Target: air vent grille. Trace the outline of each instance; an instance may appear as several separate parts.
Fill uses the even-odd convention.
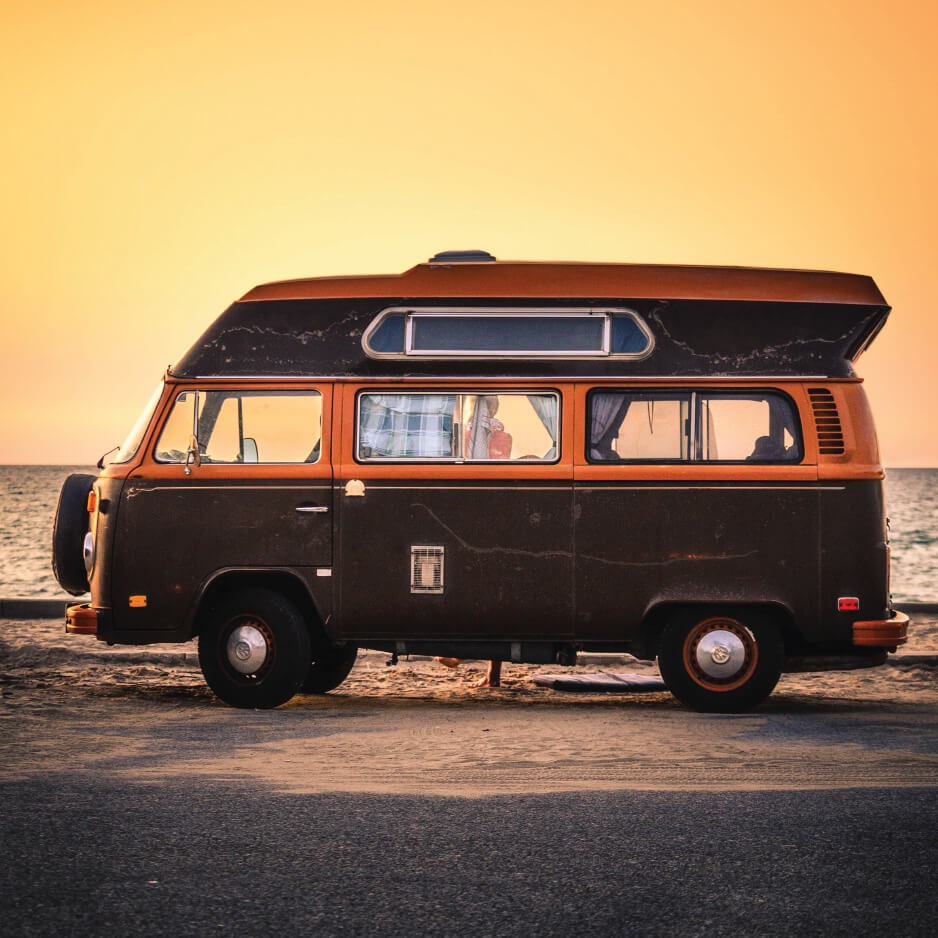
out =
[[[412,546],[411,551],[411,592],[425,594],[441,594],[444,590],[443,569],[444,551],[443,547]]]
[[[839,455],[844,453],[845,449],[842,426],[833,394],[827,388],[809,388],[808,392],[813,410],[820,455]]]

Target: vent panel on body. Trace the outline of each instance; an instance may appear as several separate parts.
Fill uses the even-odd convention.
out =
[[[844,453],[845,449],[843,431],[836,404],[833,394],[827,388],[809,388],[808,392],[813,410],[815,426],[818,440],[819,453],[823,455],[839,455]]]
[[[440,594],[444,592],[443,571],[444,547],[422,547],[412,546],[411,551],[411,593]]]

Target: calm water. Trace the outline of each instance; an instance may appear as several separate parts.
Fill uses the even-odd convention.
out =
[[[51,568],[51,533],[58,493],[65,477],[72,472],[95,472],[93,468],[69,466],[0,466],[0,597],[57,597],[63,595],[53,576]],[[892,469],[887,472],[886,489],[892,551],[892,583],[894,598],[907,601],[938,601],[938,469]]]

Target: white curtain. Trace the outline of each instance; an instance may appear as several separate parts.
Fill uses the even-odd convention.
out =
[[[610,459],[610,454],[598,448],[622,409],[624,399],[622,394],[601,393],[592,395],[590,399],[591,424],[590,429],[590,454],[592,459]]]

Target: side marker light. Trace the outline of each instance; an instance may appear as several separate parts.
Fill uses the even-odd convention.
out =
[[[129,606],[132,608],[143,608],[147,606],[147,595],[131,595],[129,598]]]
[[[840,597],[837,601],[837,609],[842,612],[853,611],[859,611],[860,605],[858,597]]]

